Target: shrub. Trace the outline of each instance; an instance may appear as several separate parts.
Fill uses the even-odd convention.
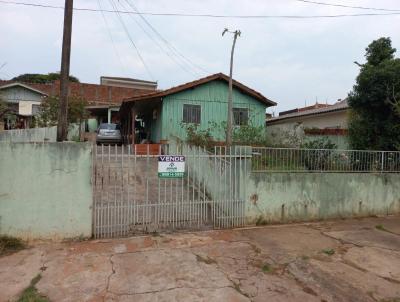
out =
[[[203,147],[208,148],[212,147],[215,143],[211,134],[211,130],[210,128],[204,129],[199,129],[199,126],[195,124],[187,124],[181,123],[181,126],[185,129],[186,133],[186,142],[190,145],[199,146]]]
[[[5,235],[1,235],[0,238],[0,255],[4,255],[12,253],[23,249],[26,247],[24,242],[21,240],[17,238]]]
[[[332,150],[337,148],[336,144],[332,143],[329,139],[325,138],[321,138],[307,142],[302,145],[302,148],[309,149],[311,150],[304,153],[304,162],[307,169],[312,170],[322,170],[326,169],[331,165],[332,161],[331,154],[332,156]]]

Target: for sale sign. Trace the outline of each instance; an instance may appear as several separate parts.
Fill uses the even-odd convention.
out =
[[[185,173],[185,158],[184,156],[176,155],[169,155],[167,156],[159,156],[158,159],[158,176],[161,178],[180,178],[184,177]]]

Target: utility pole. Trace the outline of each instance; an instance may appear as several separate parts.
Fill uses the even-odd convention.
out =
[[[232,91],[233,87],[232,81],[233,67],[233,59],[235,46],[237,38],[237,37],[241,35],[241,31],[240,30],[230,31],[226,28],[225,28],[222,34],[223,37],[226,32],[234,34],[232,48],[231,50],[230,67],[229,90],[228,95],[228,108],[227,125],[226,140],[226,144],[229,148],[232,144],[232,133],[233,125],[232,127],[233,111]]]
[[[65,0],[64,17],[63,37],[62,52],[61,64],[60,85],[60,100],[58,117],[57,130],[57,141],[60,142],[67,140],[67,134],[68,124],[67,120],[68,108],[68,95],[69,77],[70,65],[71,43],[72,28],[73,6],[73,0]]]

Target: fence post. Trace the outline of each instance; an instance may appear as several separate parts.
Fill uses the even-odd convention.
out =
[[[381,159],[381,173],[383,173],[384,169],[384,151],[382,151],[381,154],[382,154]]]

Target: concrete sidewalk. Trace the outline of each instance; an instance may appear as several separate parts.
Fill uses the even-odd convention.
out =
[[[12,255],[0,258],[0,301],[13,301],[38,273],[43,277],[36,286],[40,293],[45,295],[52,301],[336,301],[383,301],[400,301],[400,217],[386,217],[304,224],[259,227],[246,229],[167,234],[122,239],[48,244],[38,244],[31,248]]]

